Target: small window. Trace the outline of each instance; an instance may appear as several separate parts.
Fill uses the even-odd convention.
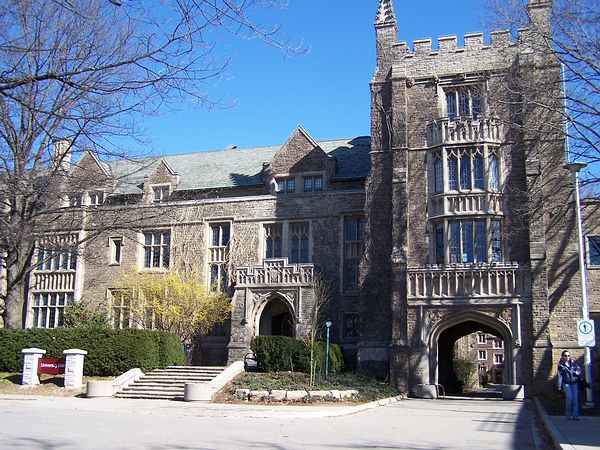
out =
[[[587,236],[588,250],[588,266],[600,266],[600,236]]]
[[[304,263],[309,262],[309,223],[291,223],[289,226],[289,259],[291,263]]]
[[[443,168],[441,156],[439,152],[434,155],[434,161],[433,165],[434,171],[434,193],[442,193],[444,188],[443,183]]]
[[[295,192],[295,178],[290,177],[288,178],[280,178],[275,181],[277,185],[276,190],[277,194],[290,194]]]
[[[118,329],[130,328],[132,325],[131,294],[128,290],[122,289],[108,289],[108,299],[111,306],[111,315],[113,328]]]
[[[90,193],[89,194],[89,205],[92,206],[99,206],[103,204],[104,202],[104,193],[100,191],[95,191]]]
[[[359,279],[359,266],[362,256],[364,248],[364,218],[361,216],[349,216],[344,218],[344,251],[343,284],[345,292],[357,292]]]
[[[355,340],[358,336],[358,317],[359,317],[357,313],[343,313],[343,338],[349,340]]]
[[[152,187],[153,193],[153,202],[156,203],[164,202],[168,200],[170,196],[170,186],[166,185],[162,185],[164,186],[156,186]]]
[[[481,360],[486,360],[487,358],[487,351],[485,350],[479,350],[478,353],[478,359]]]
[[[474,119],[478,118],[483,112],[483,108],[481,94],[477,87],[460,87],[447,89],[445,94],[446,106],[446,115],[451,119],[458,117],[466,118],[471,117]]]
[[[503,341],[498,339],[494,339],[493,344],[493,348],[500,349],[504,348],[503,347]]]
[[[494,357],[494,364],[497,365],[503,364],[504,359],[504,355],[502,354],[495,354]]]
[[[144,268],[152,269],[169,268],[170,264],[170,232],[150,232],[144,234]]]
[[[282,257],[282,224],[270,224],[264,226],[265,238],[265,258],[278,258]]]
[[[486,342],[486,338],[485,334],[478,334],[478,343],[481,344],[485,344]]]
[[[435,258],[436,264],[444,264],[445,259],[444,240],[444,225],[441,223],[435,223]]]
[[[210,224],[210,231],[211,233],[209,249],[209,278],[210,286],[217,290],[226,291],[228,288],[228,272],[227,268],[228,252],[228,247],[231,235],[231,227],[229,223]]]
[[[230,238],[230,225],[227,223],[223,224],[215,224],[211,225],[211,247],[225,247],[228,245]]]
[[[77,207],[81,206],[81,196],[79,195],[73,194],[75,195],[70,195],[68,198],[70,207]]]
[[[499,190],[500,186],[500,182],[499,157],[496,152],[491,152],[488,159],[489,169],[489,179],[488,177],[489,185],[489,189],[494,190]]]
[[[323,190],[323,178],[320,174],[319,176],[312,176],[304,177],[304,191],[306,192],[321,191]]]
[[[123,248],[123,237],[111,237],[109,240],[110,264],[115,265],[120,265],[121,263]]]

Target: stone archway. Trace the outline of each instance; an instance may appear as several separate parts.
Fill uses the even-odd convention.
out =
[[[482,313],[474,312],[469,312],[456,315],[440,322],[431,332],[429,342],[429,364],[431,383],[442,385],[447,393],[458,393],[459,387],[453,369],[453,350],[455,342],[462,337],[475,332],[480,331],[494,335],[504,342],[504,365],[503,384],[515,384],[514,349],[512,334],[509,328],[499,320]]]
[[[294,317],[288,303],[277,297],[269,299],[265,304],[263,308],[257,313],[257,325],[256,330],[258,335],[279,335],[283,336],[294,337]]]

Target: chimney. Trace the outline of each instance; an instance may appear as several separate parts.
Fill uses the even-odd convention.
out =
[[[68,170],[71,164],[72,148],[72,143],[70,139],[62,137],[57,137],[52,139],[52,168],[56,169],[60,168],[64,170]]]

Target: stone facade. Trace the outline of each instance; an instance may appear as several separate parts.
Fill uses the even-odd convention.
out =
[[[343,347],[348,367],[380,376],[413,395],[439,383],[451,391],[456,382],[452,369],[453,346],[462,337],[477,332],[493,335],[504,341],[504,383],[525,385],[527,397],[548,391],[559,354],[564,347],[579,355],[575,322],[580,316],[580,289],[572,180],[564,158],[559,116],[549,115],[514,100],[507,85],[559,79],[559,65],[536,54],[527,29],[514,42],[507,32],[492,33],[490,44],[477,32],[464,37],[464,47],[458,47],[456,36],[439,38],[436,50],[428,38],[409,45],[395,39],[398,34],[391,0],[380,0],[375,23],[377,59],[371,86],[371,137],[316,142],[300,126],[282,146],[227,150],[140,160],[101,163],[90,153],[71,165],[64,189],[64,213],[53,220],[48,242],[40,242],[24,300],[25,326],[57,327],[66,304],[83,300],[105,306],[115,327],[132,326],[117,287],[122,271],[160,271],[199,266],[206,284],[217,282],[232,298],[231,321],[199,339],[195,364],[223,364],[244,358],[253,335],[280,334],[306,338],[313,323],[315,277],[319,274],[331,286],[331,297],[322,319],[332,320],[331,339]],[[600,319],[600,227],[597,201],[586,201],[583,210],[588,252],[588,288],[592,318]],[[531,18],[543,27],[548,5],[538,2],[530,4]],[[520,128],[510,119],[521,117]]]

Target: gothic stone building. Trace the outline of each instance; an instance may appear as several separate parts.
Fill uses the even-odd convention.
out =
[[[535,36],[524,29],[515,42],[506,31],[493,33],[488,44],[479,33],[465,35],[462,48],[454,36],[440,38],[434,50],[429,39],[412,42],[412,49],[399,40],[391,0],[379,0],[375,24],[377,60],[371,84],[372,137],[316,142],[300,127],[280,146],[216,151],[151,159],[103,163],[88,153],[68,170],[97,184],[69,197],[78,227],[65,224],[47,240],[91,238],[80,247],[77,257],[64,252],[49,256],[40,241],[39,259],[31,275],[24,307],[26,327],[59,326],[64,305],[80,299],[107,304],[115,327],[129,326],[128,306],[116,285],[121,270],[164,271],[189,263],[201,267],[206,283],[217,282],[233,297],[230,323],[199,339],[198,364],[224,363],[243,358],[252,337],[263,333],[306,337],[314,304],[314,279],[317,272],[331,284],[333,294],[325,316],[332,321],[331,336],[344,350],[347,364],[361,372],[385,376],[393,384],[414,395],[434,395],[436,385],[453,386],[452,349],[458,338],[479,331],[503,340],[503,383],[524,386],[527,397],[548,390],[559,352],[566,347],[578,356],[576,322],[580,315],[580,289],[572,178],[565,164],[560,117],[516,100],[508,87],[515,82],[534,85],[545,80],[559,80],[559,65],[536,52]],[[593,266],[600,266],[600,235],[596,201],[584,204],[591,313],[600,313],[600,278]],[[548,26],[548,4],[535,0],[528,5],[533,26]]]

